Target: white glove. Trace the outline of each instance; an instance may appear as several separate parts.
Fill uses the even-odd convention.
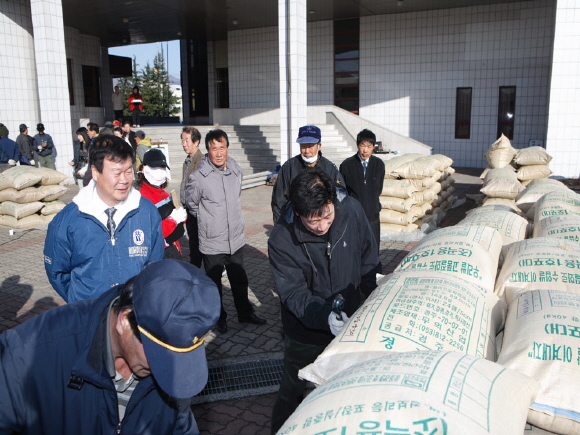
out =
[[[341,320],[337,318],[337,314],[333,312],[331,312],[328,318],[328,323],[331,331],[334,336],[338,335],[338,334],[347,322],[348,322],[349,318],[344,312],[341,312],[342,320]]]
[[[187,217],[187,212],[184,208],[180,207],[181,208],[177,208],[172,211],[169,217],[173,219],[177,224],[181,223],[185,221]]]
[[[14,166],[16,165],[16,161],[12,159],[9,159],[8,162],[9,165]]]
[[[78,171],[77,170],[77,174],[81,177],[84,177],[87,170],[88,165],[86,166],[85,166]]]
[[[31,158],[30,163],[32,166],[35,166],[35,162],[33,158],[32,160]]]

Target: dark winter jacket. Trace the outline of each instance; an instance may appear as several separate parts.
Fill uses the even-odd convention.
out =
[[[273,189],[271,204],[274,224],[278,221],[282,207],[288,202],[289,198],[290,185],[293,179],[307,167],[300,154],[286,161],[279,171],[276,182]],[[316,166],[325,172],[335,182],[344,186],[344,180],[338,169],[334,163],[322,156],[322,152],[319,152],[319,159]]]
[[[118,294],[118,288],[113,288],[97,299],[82,301],[52,309],[0,335],[0,433],[99,435],[110,434],[199,434],[198,429],[188,403],[173,400],[157,387],[152,376],[140,379],[127,406],[123,420],[119,424],[117,397],[115,387],[106,368],[104,352],[108,303]]]
[[[335,203],[335,218],[328,233],[328,242],[322,237],[314,235],[303,226],[299,217],[295,215],[290,203],[282,209],[282,216],[276,224],[268,241],[269,258],[274,278],[281,301],[281,314],[285,332],[291,338],[305,344],[328,344],[333,338],[328,325],[328,318],[333,300],[340,293],[345,299],[344,312],[350,317],[359,306],[361,301],[360,290],[368,296],[376,286],[376,273],[381,271],[376,243],[367,220],[359,203],[346,195],[346,191],[341,187],[337,188],[338,197]]]
[[[371,155],[365,175],[362,164],[358,154],[355,155],[348,158],[340,165],[340,171],[345,181],[348,194],[360,202],[367,217],[371,221],[378,219],[381,208],[379,197],[382,192],[385,172],[385,167],[384,163],[380,158]]]

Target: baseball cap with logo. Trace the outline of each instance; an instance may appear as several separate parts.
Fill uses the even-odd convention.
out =
[[[184,261],[168,259],[151,263],[136,277],[133,287],[133,308],[145,353],[152,375],[163,391],[173,397],[181,399],[193,397],[203,389],[208,380],[208,369],[204,343],[205,334],[216,324],[220,314],[220,297],[216,285],[198,268]]]
[[[320,130],[317,126],[311,125],[300,127],[299,132],[298,138],[297,138],[296,142],[300,144],[315,144],[321,141],[321,134]]]

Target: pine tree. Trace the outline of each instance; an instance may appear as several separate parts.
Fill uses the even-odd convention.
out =
[[[132,113],[129,108],[128,98],[132,92],[133,87],[137,86],[141,88],[142,78],[142,73],[137,70],[138,65],[136,61],[136,55],[133,58],[133,62],[132,75],[130,79],[126,77],[119,79],[118,83],[117,83],[120,89],[120,93],[124,96],[124,107],[123,114],[125,118],[131,118]]]
[[[163,48],[155,57],[153,61],[153,68],[148,63],[141,73],[142,83],[141,92],[144,101],[143,108],[143,115],[148,116],[168,117],[179,112],[177,105],[179,99],[173,95],[169,83],[169,76],[165,64]]]

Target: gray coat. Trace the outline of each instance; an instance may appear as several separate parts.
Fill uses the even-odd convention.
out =
[[[198,170],[192,173],[187,184],[186,193],[186,204],[189,211],[197,216],[199,232],[199,246],[200,252],[207,255],[224,254],[233,254],[245,245],[244,224],[240,200],[242,176],[241,169],[232,157],[227,158],[225,170],[218,169],[211,162],[207,154],[201,160]]]

